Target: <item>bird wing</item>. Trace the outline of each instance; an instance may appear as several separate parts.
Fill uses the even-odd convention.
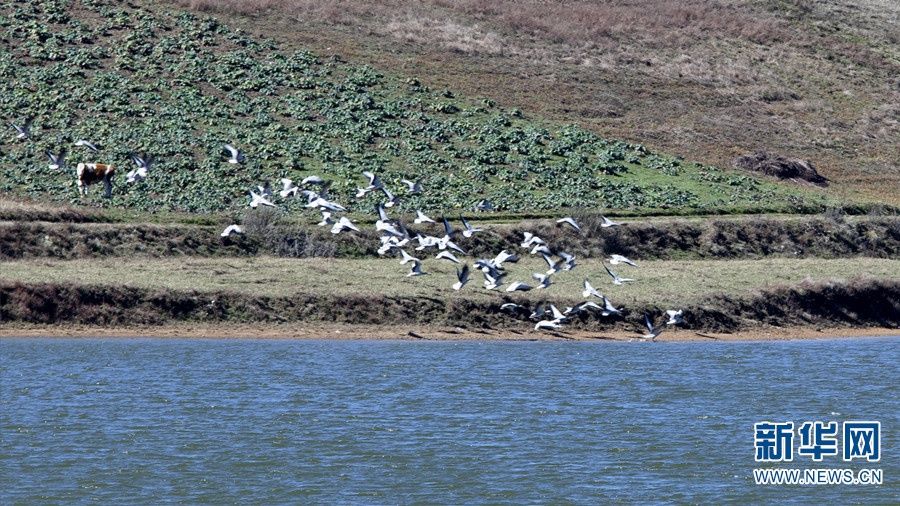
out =
[[[449,237],[453,235],[453,230],[449,222],[446,218],[447,217],[442,217],[442,219],[445,231],[445,235]]]
[[[648,331],[652,333],[654,329],[652,324],[647,314],[645,314],[644,317],[644,321],[646,328],[647,326]]]
[[[468,264],[464,264],[461,270],[457,268],[457,275],[458,279],[461,283],[465,283],[468,279],[469,275],[469,268]]]
[[[238,157],[239,153],[238,149],[233,146],[229,144],[226,144],[222,147],[230,153],[232,157],[236,159]]]

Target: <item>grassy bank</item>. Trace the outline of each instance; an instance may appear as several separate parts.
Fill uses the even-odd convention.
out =
[[[45,324],[71,324],[107,328],[141,325],[165,325],[175,323],[287,324],[302,327],[324,323],[380,326],[390,331],[392,324],[400,327],[445,325],[476,329],[498,328],[524,332],[532,327],[527,310],[511,316],[500,311],[501,300],[361,294],[336,295],[300,293],[288,296],[256,296],[235,292],[206,292],[135,288],[116,285],[86,285],[0,281],[0,325]],[[806,283],[793,287],[777,287],[731,295],[721,294],[707,296],[697,303],[682,305],[688,329],[721,332],[764,329],[769,326],[899,327],[900,320],[900,280],[858,279],[850,282]],[[566,328],[600,331],[614,329],[643,332],[642,319],[645,313],[658,315],[661,308],[655,304],[625,307],[621,317],[606,318],[584,313],[574,319]]]
[[[659,218],[623,219],[624,226],[602,230],[596,216],[583,213],[578,216],[583,228],[582,235],[559,227],[551,220],[528,220],[512,224],[485,224],[486,231],[468,239],[460,237],[458,242],[474,256],[492,257],[502,249],[517,250],[524,231],[535,232],[555,247],[583,258],[598,258],[608,253],[617,253],[640,259],[733,259],[771,257],[802,258],[813,257],[834,258],[858,256],[893,258],[900,256],[900,217],[760,217],[684,219]],[[0,259],[54,258],[67,259],[119,256],[241,256],[263,254],[291,257],[323,256],[347,258],[376,257],[379,240],[370,225],[360,233],[335,236],[325,229],[273,214],[257,220],[250,212],[243,219],[249,235],[222,240],[218,235],[229,220],[217,226],[176,224],[118,223],[104,224],[80,223],[0,222]],[[411,231],[442,235],[438,228],[413,226]],[[481,217],[472,217],[472,224],[482,225]]]

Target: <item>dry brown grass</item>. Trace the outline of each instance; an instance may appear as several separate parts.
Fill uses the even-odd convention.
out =
[[[245,14],[229,22],[281,41],[413,76],[434,87],[447,87],[469,95],[490,97],[533,114],[578,123],[607,135],[628,139],[705,162],[727,165],[737,156],[760,150],[811,160],[834,184],[831,192],[850,195],[857,192],[894,204],[900,203],[900,169],[896,147],[900,140],[900,4],[887,0],[784,0],[761,2],[746,0],[619,0],[611,2],[515,0],[424,0],[410,3],[394,0],[315,2],[311,0],[168,0],[197,10]]]

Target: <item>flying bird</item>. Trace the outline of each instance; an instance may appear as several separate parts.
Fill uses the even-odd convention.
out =
[[[331,225],[335,222],[332,217],[332,213],[328,211],[321,211],[322,216],[322,220],[316,226],[326,226]]]
[[[243,228],[236,224],[232,224],[224,229],[224,231],[219,235],[222,237],[228,237],[233,234],[243,234],[244,232]]]
[[[277,207],[277,206],[260,194],[255,193],[254,191],[250,190],[250,194],[251,198],[250,207],[254,209],[261,205],[272,207]]]
[[[468,282],[470,270],[467,264],[464,264],[462,269],[457,268],[457,277],[458,281],[451,287],[455,290],[458,291]]]
[[[10,126],[14,128],[17,133],[16,138],[22,140],[29,139],[31,135],[30,128],[32,123],[32,119],[28,118],[22,126],[11,123]]]
[[[401,259],[402,257],[400,264],[404,265],[409,262],[421,262],[421,260],[411,255],[404,250],[401,249]]]
[[[130,157],[135,164],[137,166],[126,174],[126,183],[131,183],[138,182],[146,178],[153,163],[153,157],[145,154],[143,155],[131,154]]]
[[[84,147],[91,150],[91,151],[98,152],[99,148],[93,143],[89,141],[82,139],[75,141],[74,145],[80,147]]]
[[[637,267],[636,263],[629,259],[621,255],[614,254],[607,260],[613,265],[617,265],[623,263],[635,267]]]
[[[449,251],[443,250],[438,253],[435,258],[438,259],[442,259],[447,260],[456,264],[461,263],[459,259]]]
[[[301,185],[314,184],[322,184],[326,181],[320,177],[316,175],[311,175],[306,177],[301,181]]]
[[[682,325],[685,321],[683,317],[683,310],[667,310],[666,313],[669,319],[666,321],[666,325]]]
[[[536,287],[538,289],[546,289],[552,284],[550,275],[543,274],[539,273],[533,273],[532,278],[540,282]]]
[[[601,219],[602,221],[600,225],[603,228],[607,228],[621,225],[621,223],[615,222],[611,220],[606,217],[601,215]]]
[[[616,308],[609,299],[605,296],[601,296],[604,304],[602,314],[604,316],[617,315],[621,315],[621,308]]]
[[[534,288],[522,282],[516,281],[509,285],[505,291],[507,292],[524,291],[528,291]]]
[[[420,181],[413,181],[406,179],[401,179],[401,182],[407,185],[409,194],[418,194],[422,192],[423,188]]]
[[[300,189],[294,184],[293,180],[286,178],[281,178],[280,180],[283,188],[279,192],[280,198],[286,198],[291,195],[296,197]]]
[[[584,289],[582,293],[583,297],[587,298],[591,296],[594,296],[598,298],[603,298],[602,294],[595,289],[589,282],[588,278],[585,278],[583,284]]]
[[[556,221],[556,223],[561,225],[564,224],[568,225],[578,232],[581,232],[581,227],[577,223],[572,217],[565,217]]]
[[[612,271],[605,265],[603,266],[612,279],[613,284],[619,286],[623,285],[624,283],[636,281],[630,278],[622,278],[616,273]]]
[[[419,210],[417,210],[416,213],[416,218],[414,219],[414,223],[416,224],[429,223],[435,223],[435,221],[423,213]]]
[[[349,219],[345,217],[341,217],[338,222],[334,224],[331,230],[331,234],[338,234],[345,230],[350,230],[358,232],[360,231]]]
[[[523,232],[524,239],[520,246],[523,248],[529,248],[535,245],[544,245],[545,243],[541,238],[537,236],[530,232]]]
[[[415,260],[409,272],[406,276],[408,277],[412,277],[426,275],[427,273],[422,271],[422,264],[420,260]]]
[[[657,325],[655,327],[646,314],[644,316],[644,323],[648,331],[648,333],[641,336],[642,340],[643,339],[655,340],[662,332],[665,328],[665,324]]]
[[[507,262],[512,263],[516,263],[519,261],[519,257],[517,255],[508,253],[506,250],[502,250],[492,261],[493,266],[496,268],[501,269],[503,264]]]
[[[464,228],[463,233],[463,237],[470,238],[477,232],[483,231],[483,229],[477,228],[472,227],[463,216],[459,216],[463,224]]]
[[[55,154],[48,150],[46,153],[50,161],[49,165],[48,165],[51,170],[57,170],[65,168],[65,157],[66,151],[63,147],[57,154]]]
[[[245,155],[236,148],[229,144],[224,144],[223,149],[229,152],[230,156],[227,161],[228,163],[233,164],[242,164],[245,160]]]

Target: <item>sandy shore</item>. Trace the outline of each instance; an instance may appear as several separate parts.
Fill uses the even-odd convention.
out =
[[[0,325],[0,338],[27,337],[197,338],[222,339],[249,338],[274,339],[345,339],[456,340],[460,341],[471,340],[547,341],[557,340],[638,342],[637,333],[618,330],[599,332],[574,329],[562,331],[548,332],[508,329],[478,329],[441,326],[392,326],[333,324],[296,325],[258,324],[171,324],[159,326],[125,327],[101,327],[77,325],[27,325],[11,323]],[[667,329],[657,341],[763,341],[844,338],[871,336],[900,336],[900,329],[872,327],[866,328],[792,328],[767,327],[758,329],[731,333],[709,333],[678,329]]]

